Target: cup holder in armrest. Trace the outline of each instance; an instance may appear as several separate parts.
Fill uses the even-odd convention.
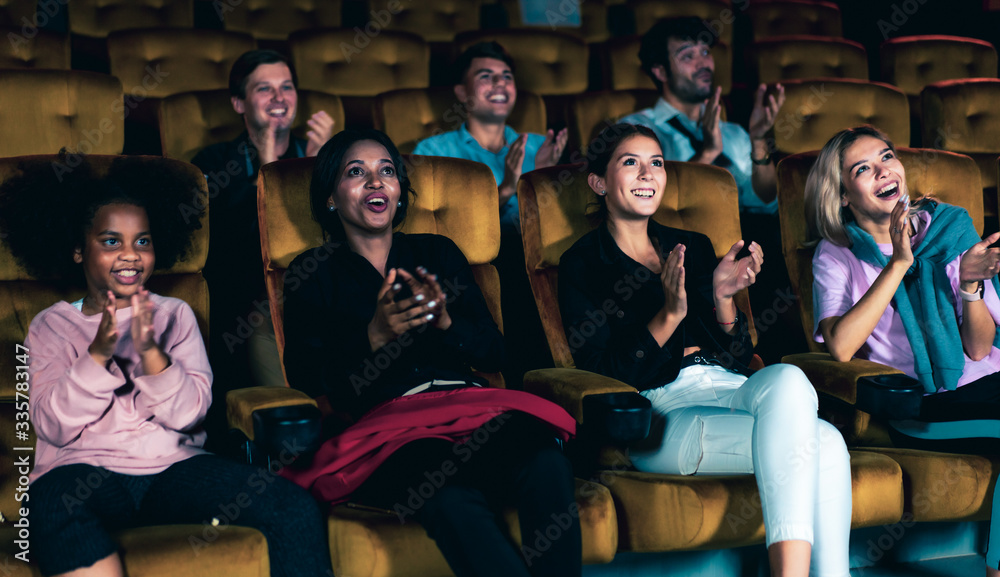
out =
[[[603,436],[615,443],[629,443],[643,439],[648,435],[651,421],[651,402],[636,392],[617,392],[584,396],[582,401],[583,409],[583,423],[590,433]]]
[[[254,441],[260,451],[267,455],[278,456],[291,460],[314,453],[322,442],[321,421],[321,412],[315,405],[303,404],[262,409],[253,412]]]
[[[859,378],[857,382],[856,399],[856,407],[877,417],[892,420],[901,420],[918,419],[920,412],[921,404],[925,390],[918,380],[903,374],[891,374],[866,377]]]

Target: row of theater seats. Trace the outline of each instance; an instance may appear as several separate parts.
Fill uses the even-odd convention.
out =
[[[20,104],[0,108],[0,118],[20,128],[24,137],[0,142],[0,156],[52,153],[65,146],[72,152],[116,154],[128,149],[128,138],[142,128],[155,139],[155,149],[170,157],[189,160],[204,146],[233,138],[245,129],[239,116],[232,109],[226,88],[204,91],[150,94],[144,98],[124,93],[115,77],[86,72],[29,70],[25,71],[0,71],[0,93],[5,101]],[[908,95],[891,85],[848,79],[820,79],[785,82],[786,102],[775,123],[774,142],[778,157],[820,148],[839,128],[864,123],[881,126],[897,144],[925,141],[931,147],[971,155],[980,168],[989,231],[997,229],[997,178],[994,162],[1000,151],[1000,123],[993,104],[1000,96],[1000,79],[947,80],[923,88],[919,134],[912,131]],[[370,117],[373,125],[387,132],[407,152],[420,140],[439,131],[454,130],[463,122],[465,112],[449,88],[404,88],[381,93],[370,99],[330,94],[324,91],[302,88],[295,130],[302,136],[307,129],[305,122],[316,110],[326,110],[341,127],[360,116]],[[658,97],[654,90],[619,90],[584,93],[565,97],[556,112],[569,128],[572,151],[587,143],[606,122],[653,104]],[[519,131],[542,133],[551,122],[552,107],[547,107],[541,96],[522,89],[510,124]],[[173,81],[171,68],[159,69],[165,83]],[[191,87],[190,79],[176,79],[183,88]]]
[[[604,42],[620,29],[642,34],[658,19],[676,16],[698,16],[711,23],[722,41],[732,45],[734,24],[743,9],[756,39],[795,33],[842,36],[840,8],[832,2],[801,0],[766,0],[735,6],[728,0],[686,0],[682,2],[664,2],[656,0],[593,0],[565,3],[543,15],[545,22],[526,25],[518,0],[437,0],[425,2],[402,2],[398,0],[301,0],[292,5],[278,0],[219,1],[210,3],[219,27],[225,30],[250,34],[260,41],[284,41],[294,32],[317,27],[362,26],[373,20],[382,29],[415,33],[428,42],[450,42],[459,33],[504,25],[514,28],[561,28],[589,42]],[[193,28],[196,24],[196,4],[209,5],[208,0],[117,0],[75,0],[68,4],[68,29],[73,35],[90,38],[103,38],[116,31],[141,27]],[[4,0],[0,5],[0,26],[20,26],[26,20],[44,28],[60,5],[54,0]],[[569,26],[578,20],[579,27]]]
[[[693,477],[628,472],[622,451],[607,447],[599,451],[602,470],[577,484],[585,563],[605,563],[619,552],[666,552],[762,544],[764,531],[753,475]],[[907,521],[924,522],[989,519],[993,483],[1000,465],[998,459],[972,455],[951,455],[891,448],[870,415],[851,409],[854,383],[860,374],[886,373],[887,368],[861,362],[835,363],[819,352],[785,359],[803,366],[824,399],[823,411],[845,425],[851,451],[854,529]],[[626,384],[575,369],[555,302],[556,266],[563,251],[594,226],[584,215],[592,195],[581,165],[562,165],[525,174],[518,188],[527,269],[557,368],[530,372],[525,379],[526,389],[561,404],[583,425],[582,399],[591,393],[633,391]],[[411,180],[418,193],[404,227],[407,232],[447,232],[467,257],[500,326],[498,275],[490,263],[500,247],[494,179],[486,166],[457,159],[411,157]],[[396,515],[341,506],[331,510],[329,524],[334,574],[378,577],[450,575],[438,550],[417,524],[400,524]],[[258,204],[265,266],[279,346],[284,346],[278,285],[293,256],[323,243],[321,232],[309,213],[307,198],[314,159],[308,158],[269,164],[262,169]],[[266,550],[255,531],[218,531],[210,547],[193,554],[189,535],[203,535],[204,526],[150,528],[123,532],[121,539],[129,574],[214,576],[225,563],[247,575],[267,575]],[[719,256],[740,236],[736,185],[726,170],[694,164],[668,163],[667,189],[655,218],[662,223],[708,233]],[[978,176],[971,159],[937,150],[901,150],[913,196],[932,190],[941,199],[967,207],[979,227],[983,223]],[[816,157],[814,152],[790,156],[779,165],[781,223],[789,266],[805,323],[809,321],[810,255],[802,251],[802,192],[807,171]],[[9,305],[0,309],[0,342],[9,350],[23,340],[29,318],[56,300],[77,298],[45,280],[32,279],[0,248],[0,298]],[[207,232],[201,231],[192,258],[155,277],[154,290],[189,301],[207,332],[207,293],[200,271],[207,251]],[[315,402],[289,388],[235,390],[226,400],[232,425],[254,438],[252,412],[258,407]],[[9,459],[0,460],[0,512],[4,517],[1,555],[26,576],[38,574],[12,560],[19,509],[14,499],[17,477]],[[8,435],[14,430],[14,379],[0,380],[0,416],[4,454],[21,444]],[[0,159],[0,181],[15,173],[21,158]],[[198,170],[175,160],[150,158],[181,173]],[[13,374],[14,358],[0,356],[0,374]],[[113,157],[91,156],[99,172],[107,169]],[[514,533],[511,537],[530,546],[532,537]],[[941,478],[949,479],[946,496],[939,491]],[[717,190],[723,196],[699,194],[706,189]],[[832,399],[840,413],[831,412],[826,403]],[[38,157],[43,166],[55,157]]]

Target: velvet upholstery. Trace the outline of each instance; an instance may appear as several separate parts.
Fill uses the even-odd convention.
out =
[[[194,0],[74,0],[68,3],[70,31],[75,35],[102,38],[117,30],[150,27],[191,28],[194,24]]]
[[[557,267],[561,256],[575,241],[595,227],[585,214],[589,207],[596,208],[595,195],[587,183],[587,173],[583,165],[563,165],[533,171],[522,176],[518,186],[518,195],[526,262],[532,289],[556,367],[570,368],[575,365],[564,333],[557,298]],[[717,256],[721,257],[741,236],[736,185],[730,173],[717,167],[681,162],[666,162],[666,189],[655,217],[658,222],[670,226],[709,233]],[[738,306],[747,311],[746,291],[738,295]]]
[[[856,383],[858,377],[886,373],[899,373],[896,369],[862,360],[840,363],[824,352],[826,347],[808,338],[812,353],[785,356],[783,360],[802,368],[821,394],[821,414],[840,427],[850,445],[890,445],[885,425],[871,418],[869,414],[854,408]],[[803,329],[806,335],[814,334],[812,259],[815,247],[806,246],[808,232],[805,220],[804,195],[806,178],[819,152],[813,151],[789,156],[780,162],[777,169],[779,216],[784,256],[793,290],[798,298]],[[932,194],[940,200],[966,208],[979,232],[983,232],[983,212],[980,191],[979,175],[971,159],[962,155],[935,150],[899,148],[897,152],[906,171],[908,188],[911,198]]]
[[[258,40],[285,41],[292,32],[313,28],[341,26],[343,0],[242,0],[238,2],[222,2],[217,5],[216,12],[221,15],[223,27],[227,30],[249,34]]]
[[[0,47],[0,69],[13,68],[70,70],[70,44],[68,36],[45,30],[37,30],[33,37],[29,38],[22,33],[23,27],[13,26],[0,28],[0,37],[8,39]]]
[[[586,145],[594,139],[604,127],[633,112],[654,106],[660,95],[656,90],[633,89],[624,90],[589,92],[575,96],[570,104],[569,119],[569,144],[575,149],[584,151]]]
[[[180,575],[192,577],[269,577],[269,556],[265,537],[256,529],[232,525],[221,525],[217,528],[208,528],[204,525],[171,525],[137,528],[122,532],[117,537],[124,553],[123,560],[127,575],[147,577],[174,577]],[[16,532],[5,524],[0,530],[0,563],[4,568],[4,577],[41,577],[37,564],[27,565],[13,558],[13,554],[19,551],[13,543]]]
[[[428,42],[450,42],[457,33],[478,29],[480,20],[480,0],[436,0],[432,2],[401,2],[397,0],[369,0],[369,10],[377,15],[388,14],[388,21],[383,25],[385,29],[409,32],[419,35]]]
[[[0,157],[36,154],[54,154],[64,147],[69,151],[93,154],[117,154],[122,152],[124,137],[122,114],[122,84],[112,76],[87,72],[52,70],[0,70],[0,99],[4,104],[0,109],[0,125],[10,127],[16,126],[19,137],[0,138]]]
[[[570,34],[548,30],[520,29],[473,31],[458,34],[455,38],[455,55],[459,54],[473,44],[484,41],[495,41],[501,44],[512,57],[516,65],[515,74],[518,87],[544,96],[575,94],[585,91],[588,83],[587,66],[589,55],[588,45],[581,39]]]
[[[243,118],[234,111],[228,89],[191,92],[169,96],[161,101],[159,107],[159,125],[162,151],[164,156],[189,161],[203,148],[214,143],[229,141],[240,135],[246,128]],[[345,122],[343,106],[338,96],[315,91],[299,90],[296,117],[293,126],[293,134],[305,139],[309,129],[307,122],[313,113],[324,110],[334,119],[334,133],[343,128]]]
[[[374,37],[360,36],[371,41],[365,45],[357,42],[358,33],[353,29],[328,29],[297,32],[289,37],[290,49],[301,89],[325,91],[344,96],[371,96],[391,90],[403,88],[427,88],[429,80],[429,49],[425,41],[417,35],[404,32],[384,30]],[[344,49],[342,45],[349,46],[350,50]]]
[[[646,552],[676,551],[738,547],[764,542],[765,532],[756,482],[753,475],[721,475],[699,476],[665,475],[627,471],[606,471],[601,480],[611,491],[619,516],[619,551]],[[851,452],[851,464],[853,492],[852,527],[866,527],[898,522],[903,513],[903,494],[900,466],[890,458],[875,453]]]
[[[257,530],[240,527],[222,527],[215,533],[208,533],[205,525],[179,525],[129,529],[118,536],[127,572],[131,575],[165,576],[182,574],[196,576],[239,575],[268,576],[269,564],[266,540]],[[15,261],[5,245],[0,244],[0,343],[6,351],[14,351],[16,343],[23,343],[31,320],[39,312],[59,300],[76,301],[84,295],[84,288],[72,286],[54,279],[32,279]],[[27,442],[14,439],[16,393],[14,389],[16,361],[12,353],[0,358],[0,447],[5,458],[0,459],[0,512],[4,520],[0,526],[0,565],[22,572],[17,575],[38,575],[37,566],[26,566],[12,557],[18,551],[13,542],[16,531],[12,524],[19,518],[19,504],[14,500],[21,473],[13,465],[17,447],[34,446],[33,430]],[[203,335],[207,335],[208,303],[207,287],[201,273],[208,250],[207,214],[201,229],[195,232],[193,248],[187,259],[168,270],[157,271],[147,284],[151,291],[185,300],[194,311]],[[59,158],[53,155],[0,158],[0,183],[21,172],[21,162],[29,170],[51,170]],[[157,157],[133,158],[137,162],[167,166],[177,174],[200,179],[200,193],[208,195],[199,170],[191,164]],[[88,160],[97,175],[106,173],[116,156],[89,155]],[[200,539],[210,546],[196,550],[192,548],[192,538]]]
[[[765,38],[790,34],[806,34],[833,37],[839,37],[843,35],[842,17],[838,5],[832,2],[816,0],[755,0],[747,5],[747,14],[750,20],[754,38],[758,40]]]
[[[867,55],[864,46],[857,42],[836,37],[792,35],[791,36],[769,37],[755,42],[751,48],[752,56],[752,66],[758,83],[772,84],[778,82],[816,78],[852,78],[867,81],[869,76]]]
[[[715,30],[720,41],[728,45],[732,45],[733,37],[733,29],[732,20],[737,9],[727,0],[674,0],[667,2],[656,0],[629,0],[626,4],[635,16],[636,32],[640,36],[647,31],[658,21],[665,18],[687,16],[696,16],[710,23],[718,21],[718,26],[705,30],[710,34]]]
[[[0,25],[5,27],[12,26],[19,28],[24,25],[24,18],[29,23],[34,24],[34,18],[37,4],[36,0],[0,0]]]
[[[385,131],[403,153],[411,153],[419,141],[436,134],[456,130],[464,123],[468,115],[465,105],[457,101],[452,86],[423,89],[401,89],[379,94],[373,104],[375,128]],[[517,101],[507,123],[520,133],[526,132],[545,134],[547,126],[545,104],[539,95],[520,89],[517,94]]]
[[[1000,80],[993,78],[973,78],[937,82],[926,86],[921,93],[923,140],[928,146],[961,153],[972,157],[978,166],[982,183],[984,210],[991,223],[990,230],[996,230],[998,184],[996,168],[997,157],[1000,152],[1000,119],[997,115],[996,101],[1000,96]]]
[[[614,90],[650,89],[656,90],[655,84],[641,68],[639,53],[641,36],[628,36],[610,40],[606,42],[601,53],[603,75],[605,79],[605,87]],[[710,48],[715,64],[714,83],[721,87],[723,95],[728,95],[732,89],[733,65],[730,45],[720,41]]]
[[[408,175],[416,195],[412,197],[402,230],[411,233],[436,233],[450,237],[465,254],[492,313],[502,329],[498,275],[491,263],[499,251],[499,223],[495,179],[487,166],[470,161],[441,157],[407,156]],[[341,506],[333,509],[329,521],[332,558],[336,575],[370,576],[451,575],[437,548],[418,524],[412,522],[404,525],[395,514]],[[282,316],[282,281],[288,265],[300,253],[323,242],[322,232],[311,217],[308,206],[309,185],[315,158],[305,158],[272,163],[262,168],[258,186],[258,205],[266,280],[279,351],[283,353],[284,339]],[[613,558],[617,541],[617,522],[610,496],[603,487],[578,481],[577,501],[580,513],[585,563],[606,563]],[[245,391],[246,403],[284,404],[290,400],[288,396],[270,391]],[[244,423],[253,408],[248,406],[230,413]],[[484,375],[495,386],[504,386],[500,375]],[[290,270],[293,275],[308,274],[308,265],[304,262],[302,271]],[[512,526],[515,542],[518,538],[515,522]]]
[[[230,69],[240,55],[256,47],[252,36],[240,33],[210,30],[139,29],[115,32],[108,36],[108,50],[112,74],[121,80],[126,93],[136,98],[163,98],[170,95],[191,91],[227,88]]]
[[[852,79],[823,78],[810,80],[796,80],[783,82],[786,92],[786,101],[775,120],[774,135],[776,147],[780,156],[819,149],[840,129],[863,124],[872,124],[885,131],[894,142],[904,145],[910,141],[910,130],[908,107],[906,96],[896,88],[885,84]]]
[[[449,577],[453,574],[433,542],[424,531],[412,523],[401,524],[397,515],[387,511],[338,506],[331,511],[329,526],[335,575],[347,575],[353,577],[418,577],[422,576]],[[576,479],[576,493],[582,532],[583,564],[607,563],[614,557],[618,539],[618,528],[613,501],[608,489],[599,484]],[[522,542],[515,511],[507,510],[503,516],[511,530],[513,540],[519,547]],[[532,548],[536,536],[530,536],[524,544]]]
[[[883,43],[880,48],[881,80],[896,86],[908,96],[915,125],[919,125],[921,114],[920,94],[924,87],[943,80],[997,76],[997,50],[988,42],[978,39],[941,35],[923,35],[892,38]],[[922,146],[935,147],[934,139],[922,141]],[[913,134],[915,138],[921,135]]]

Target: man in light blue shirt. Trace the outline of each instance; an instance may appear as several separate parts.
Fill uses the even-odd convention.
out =
[[[546,135],[532,134],[519,134],[505,123],[516,103],[516,86],[513,74],[513,59],[497,42],[483,42],[472,46],[461,55],[456,63],[457,81],[454,88],[456,96],[467,112],[467,120],[456,130],[433,136],[421,141],[414,150],[414,154],[461,158],[480,162],[490,167],[498,185],[501,226],[502,231],[520,231],[516,187],[522,173],[556,164],[566,145],[567,136],[565,128],[557,134],[551,129]]]
[[[736,124],[720,120],[721,89],[712,90],[714,63],[710,49],[716,37],[701,19],[692,17],[661,20],[642,39],[639,56],[643,68],[663,94],[655,106],[624,117],[621,122],[644,125],[654,130],[661,142],[665,159],[711,164],[725,168],[733,175],[739,190],[739,206],[742,213],[775,215],[777,211],[775,166],[771,160],[769,144],[766,137],[784,100],[784,89],[779,83],[765,104],[766,85],[758,86],[748,131]]]

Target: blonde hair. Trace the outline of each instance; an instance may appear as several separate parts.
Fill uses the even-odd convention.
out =
[[[840,131],[825,144],[807,177],[805,192],[805,214],[809,232],[807,245],[815,245],[821,238],[843,247],[850,247],[845,228],[847,220],[851,215],[848,209],[842,206],[841,199],[844,190],[842,181],[843,155],[852,144],[863,137],[872,137],[883,141],[895,155],[896,149],[885,133],[870,125],[862,125]]]

